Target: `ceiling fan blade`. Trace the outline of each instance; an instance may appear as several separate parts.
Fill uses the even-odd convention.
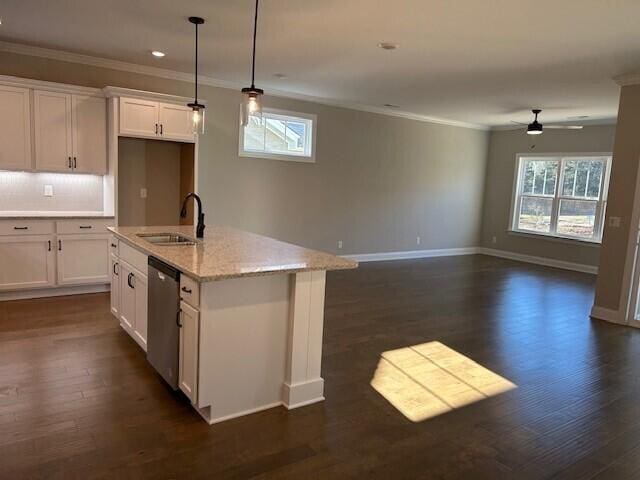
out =
[[[529,125],[527,123],[523,123],[511,120],[511,124],[512,123],[523,126],[527,127],[525,126]]]
[[[583,126],[579,125],[548,125],[544,124],[544,129],[561,129],[578,130],[583,129]]]

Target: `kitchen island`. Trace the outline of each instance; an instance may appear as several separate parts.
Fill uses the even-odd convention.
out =
[[[146,350],[147,342],[147,309],[148,257],[153,257],[179,271],[180,299],[178,323],[180,327],[178,385],[201,415],[210,424],[280,405],[290,409],[324,400],[324,384],[320,375],[326,270],[357,268],[357,263],[334,255],[304,248],[226,226],[208,226],[203,239],[195,239],[193,226],[161,226],[157,227],[114,227],[109,229],[112,233],[112,310],[125,330]],[[166,233],[182,235],[192,242],[167,246],[151,242],[151,236]]]

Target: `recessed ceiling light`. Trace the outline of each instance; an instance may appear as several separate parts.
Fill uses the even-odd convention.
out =
[[[284,79],[288,77],[284,74],[280,73],[275,73],[273,76],[278,79]]]
[[[161,58],[165,56],[165,53],[160,51],[155,50],[150,53],[155,57],[160,58]]]
[[[378,42],[378,47],[385,50],[394,50],[398,48],[398,44],[390,42],[380,42],[379,44]]]

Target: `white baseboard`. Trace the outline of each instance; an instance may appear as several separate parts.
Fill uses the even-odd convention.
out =
[[[94,285],[85,285],[61,287],[27,290],[20,291],[0,292],[0,301],[18,300],[60,296],[106,292],[110,290],[110,284],[98,284]]]
[[[451,256],[476,254],[480,252],[478,247],[466,247],[464,248],[434,249],[428,250],[403,251],[363,254],[358,254],[344,255],[344,257],[355,261],[362,262],[381,261],[407,259],[428,258],[432,257]]]
[[[483,247],[479,247],[477,253],[529,263],[575,271],[593,274],[598,274],[598,267],[589,265],[563,261],[549,258],[528,255],[507,251],[488,248]]]
[[[597,306],[593,304],[590,314],[591,317],[613,323],[620,324],[625,324],[624,319],[620,313],[620,311]]]
[[[222,422],[228,420],[274,408],[284,404],[280,401],[249,409],[231,414],[219,417],[213,418],[211,416],[211,407],[205,407],[201,408],[194,406],[196,410],[205,421],[210,425]]]
[[[321,377],[307,382],[290,385],[285,382],[283,385],[283,405],[288,409],[293,409],[319,402],[324,400],[323,391],[324,393],[324,381]]]

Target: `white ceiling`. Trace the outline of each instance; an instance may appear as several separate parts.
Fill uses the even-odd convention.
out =
[[[266,90],[275,89],[337,101],[379,107],[386,103],[398,105],[400,111],[482,125],[506,125],[512,120],[528,122],[532,106],[543,108],[542,121],[562,121],[574,116],[587,115],[592,119],[607,119],[616,117],[619,89],[611,77],[640,69],[640,0],[333,0],[262,0],[259,23],[256,84]],[[249,77],[253,0],[5,0],[0,5],[0,40],[57,49],[185,72],[193,72],[193,26],[185,20],[190,14],[204,17],[207,23],[201,27],[201,71],[205,76],[245,85]],[[376,47],[381,40],[400,44],[399,49],[389,52]],[[166,57],[158,61],[148,53],[154,49],[165,51]],[[278,72],[286,75],[285,80],[273,77]]]

